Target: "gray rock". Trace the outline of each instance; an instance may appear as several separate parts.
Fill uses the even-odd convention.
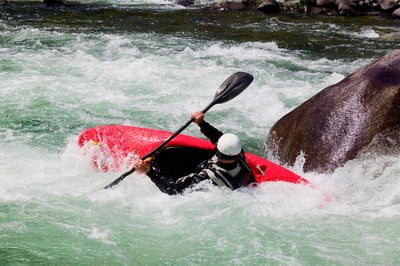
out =
[[[394,11],[397,5],[393,0],[378,0],[378,3],[381,9],[381,10],[389,12],[392,11]]]
[[[219,10],[222,10],[239,11],[248,9],[248,5],[247,1],[245,2],[241,2],[225,0],[222,0],[220,1],[213,7]]]
[[[304,153],[306,159],[303,170],[321,172],[332,171],[349,160],[353,159],[377,137],[384,139],[390,135],[400,136],[400,50],[396,50],[366,66],[361,68],[338,83],[326,88],[283,117],[272,126],[267,141],[268,150],[273,152],[282,163],[293,164],[300,153]],[[396,145],[400,148],[400,141]],[[389,147],[394,150],[395,145]]]
[[[355,9],[357,6],[355,0],[338,0],[338,10],[341,15],[357,15],[357,13]]]
[[[392,16],[396,18],[400,18],[400,8],[397,8],[394,12],[393,10]]]

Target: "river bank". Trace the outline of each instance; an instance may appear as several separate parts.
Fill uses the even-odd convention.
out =
[[[270,0],[241,0],[237,1],[221,0],[214,5],[214,8],[221,10],[256,10],[267,14],[288,13],[320,14],[332,16],[354,16],[371,15],[384,17],[387,18],[400,18],[400,4],[399,0],[318,0],[288,0],[284,1]]]
[[[175,0],[175,3],[187,7],[196,7],[200,6],[223,11],[239,11],[252,10],[261,12],[266,14],[289,13],[314,14],[333,16],[377,16],[394,19],[400,19],[400,0],[282,0],[227,0],[211,1],[207,4],[193,0]],[[44,0],[44,4],[48,6],[70,5],[73,3],[66,0]]]
[[[31,25],[36,28],[46,30],[63,29],[69,32],[82,33],[93,32],[126,34],[132,32],[164,34],[171,34],[178,37],[187,37],[212,41],[225,41],[242,43],[253,42],[273,42],[280,48],[303,51],[315,58],[322,58],[352,60],[382,56],[389,50],[399,48],[400,36],[398,29],[400,21],[363,16],[349,17],[338,17],[300,14],[294,15],[283,14],[269,15],[254,11],[226,12],[206,9],[180,8],[169,4],[165,5],[154,3],[144,6],[140,2],[131,6],[127,5],[113,5],[114,1],[105,1],[101,4],[88,0],[77,4],[54,8],[49,8],[37,1],[26,1],[10,2],[6,5],[0,5],[1,18],[10,25],[17,26]]]

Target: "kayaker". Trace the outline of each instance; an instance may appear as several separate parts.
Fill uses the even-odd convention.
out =
[[[209,159],[201,163],[197,168],[195,172],[177,179],[165,175],[157,166],[156,162],[149,163],[139,159],[134,162],[134,166],[137,172],[148,175],[161,191],[171,195],[181,193],[187,188],[191,187],[204,180],[211,180],[212,183],[219,186],[225,186],[233,190],[243,186],[247,186],[255,181],[250,169],[247,165],[241,143],[238,137],[232,133],[224,134],[204,120],[204,114],[201,112],[195,112],[191,116],[196,124],[200,127],[200,131],[209,138],[212,143],[216,145],[216,153]]]

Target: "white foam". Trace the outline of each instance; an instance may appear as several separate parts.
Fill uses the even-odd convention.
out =
[[[370,28],[365,28],[367,29],[364,29],[358,33],[354,34],[357,36],[363,37],[371,39],[376,39],[380,37],[380,34],[378,33],[374,30]]]
[[[103,243],[108,244],[116,245],[116,243],[112,241],[109,240],[109,230],[105,229],[98,228],[95,226],[93,226],[88,234],[88,238],[97,240]]]

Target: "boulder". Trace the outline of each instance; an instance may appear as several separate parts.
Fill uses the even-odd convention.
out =
[[[393,12],[397,6],[397,4],[392,0],[378,0],[378,3],[382,11],[389,12]]]
[[[215,4],[214,8],[219,10],[234,11],[240,11],[248,9],[248,3],[246,0],[245,2],[239,1],[222,0]]]
[[[355,0],[338,0],[338,10],[340,15],[357,15],[357,13],[355,9],[357,6]]]
[[[257,10],[268,14],[273,13],[277,13],[280,11],[280,7],[277,1],[275,0],[262,0],[260,4],[257,6]]]
[[[302,152],[305,156],[304,171],[330,172],[343,165],[349,160],[353,159],[376,138],[385,139],[385,136],[392,135],[400,136],[400,50],[396,50],[366,66],[361,68],[338,83],[326,88],[277,121],[270,130],[267,142],[267,149],[275,155],[282,163],[293,164]]]
[[[400,18],[400,8],[397,8],[394,12],[393,10],[392,16],[395,18]]]

